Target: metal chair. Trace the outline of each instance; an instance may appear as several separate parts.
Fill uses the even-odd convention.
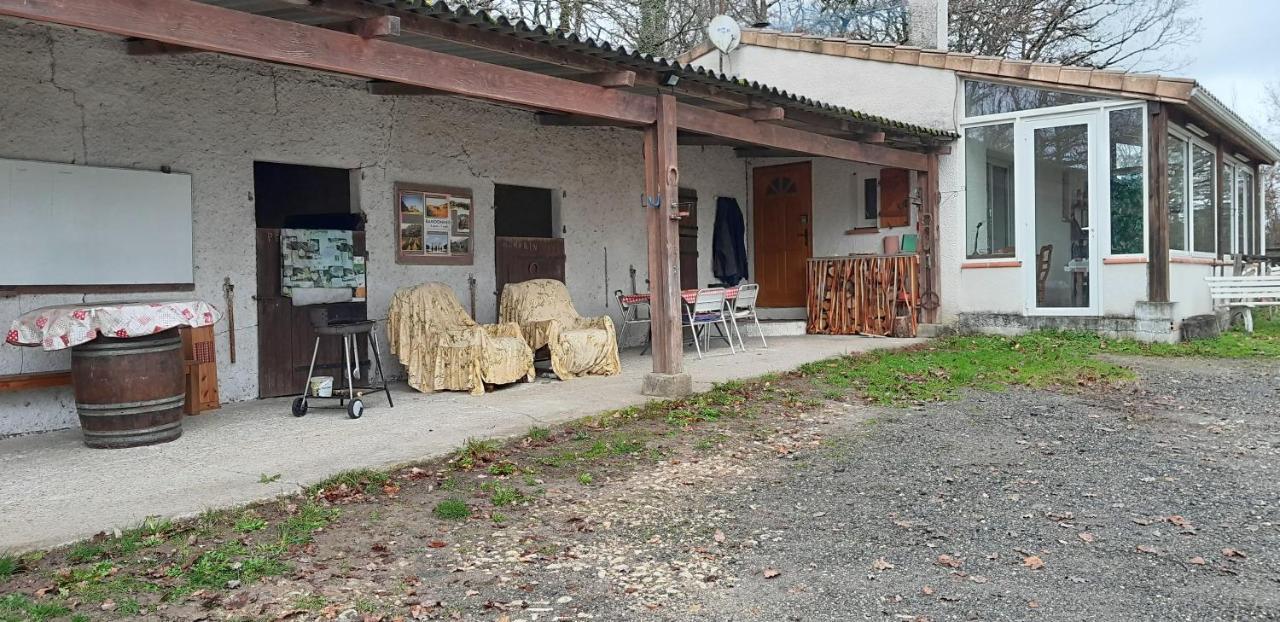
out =
[[[728,302],[729,312],[729,317],[743,351],[747,350],[737,319],[752,320],[761,339],[763,348],[767,349],[767,342],[761,329],[757,313],[757,300],[759,293],[759,284],[746,284],[738,287],[736,299]]]
[[[620,290],[615,290],[614,296],[622,312],[622,321],[623,325],[618,337],[620,347],[626,347],[627,343],[625,338],[630,325],[634,324],[651,325],[651,309],[647,299],[637,302],[629,303],[625,300],[629,297]],[[650,331],[645,331],[645,339],[642,354],[649,349],[651,341],[651,335]],[[642,307],[647,311],[642,318],[640,312]]]
[[[719,326],[729,345],[732,353],[737,353],[729,334],[729,320],[726,311],[726,292],[722,287],[713,289],[701,289],[697,291],[693,304],[685,306],[685,315],[683,327],[692,328],[694,345],[700,360],[703,356],[703,349],[709,350],[710,342],[710,332],[706,328],[712,326]],[[705,341],[704,347],[698,344],[698,331],[700,327],[704,329],[703,337]]]

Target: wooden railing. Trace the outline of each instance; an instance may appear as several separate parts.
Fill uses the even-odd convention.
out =
[[[919,257],[915,255],[894,255],[890,256],[857,256],[814,258],[808,261],[807,298],[807,332],[811,334],[854,334],[915,336],[917,327]]]

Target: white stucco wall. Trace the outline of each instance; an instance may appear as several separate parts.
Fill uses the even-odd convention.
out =
[[[1175,309],[1175,317],[1178,321],[1187,317],[1214,312],[1208,284],[1204,278],[1216,274],[1212,265],[1180,263],[1171,263],[1170,268],[1170,300],[1177,302]]]
[[[844,58],[791,50],[743,46],[724,58],[714,51],[691,62],[824,102],[909,123],[954,131],[957,125],[958,79],[954,72],[924,67]],[[939,264],[942,269],[940,322],[952,322],[959,311],[975,309],[964,305],[964,289],[986,281],[987,276],[970,283],[958,268],[965,258],[964,231],[963,174],[958,148],[939,157],[939,189],[941,196],[939,211]],[[815,255],[879,251],[882,236],[843,235],[851,227],[840,224],[853,218],[846,198],[832,203],[833,207],[819,206],[819,159],[815,161]],[[831,183],[847,187],[847,174],[843,174]],[[915,230],[914,215],[911,227],[881,233],[894,234]],[[836,225],[818,234],[821,222]],[[822,171],[846,172],[842,169],[822,167]],[[1005,297],[1004,292],[988,292],[989,296]]]
[[[641,290],[647,277],[645,213],[640,203],[643,180],[640,132],[621,129],[541,127],[531,113],[452,98],[370,96],[361,81],[206,54],[129,57],[120,39],[87,32],[0,19],[0,124],[0,157],[155,170],[166,165],[192,175],[195,279],[195,296],[223,306],[222,279],[229,276],[236,288],[238,363],[229,364],[225,323],[217,326],[218,384],[223,402],[257,397],[256,261],[252,163],[256,160],[357,169],[359,206],[368,216],[369,317],[384,320],[391,295],[399,287],[427,281],[447,282],[466,305],[468,275],[477,278],[477,319],[485,323],[496,318],[493,243],[493,183],[511,183],[556,189],[566,245],[568,286],[579,311],[586,315],[619,314],[610,292],[629,288],[628,267],[635,265]],[[395,265],[392,184],[399,181],[466,187],[475,193],[475,264],[446,267]],[[700,197],[700,281],[710,280],[710,243],[716,195],[732,195],[746,208],[745,165],[729,148],[681,147],[682,185],[697,189]],[[0,395],[0,435],[75,425],[74,406],[68,388]],[[68,368],[70,355],[0,345],[0,375]],[[64,294],[0,297],[0,321],[6,322],[29,309],[63,302],[122,297]],[[128,296],[137,300],[167,297],[160,293]],[[607,285],[603,258],[608,249]]]

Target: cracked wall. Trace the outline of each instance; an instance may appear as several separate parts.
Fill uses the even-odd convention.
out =
[[[640,132],[607,128],[541,127],[531,113],[453,98],[370,96],[361,81],[203,53],[129,57],[121,39],[79,30],[0,19],[0,84],[0,157],[155,170],[163,166],[192,174],[195,296],[223,307],[222,281],[228,276],[235,286],[237,363],[230,365],[225,321],[216,327],[219,386],[223,402],[255,398],[257,390],[253,161],[257,160],[357,169],[359,206],[368,215],[369,316],[383,321],[394,289],[426,281],[444,281],[467,306],[469,276],[476,278],[476,319],[489,323],[497,317],[493,244],[493,183],[550,187],[558,190],[570,292],[583,315],[619,314],[610,292],[630,288],[628,268],[635,266],[640,290],[646,290],[647,266],[644,210],[640,207],[643,179]],[[392,183],[399,181],[472,188],[475,202],[475,260],[472,266],[412,266],[395,264]],[[745,164],[727,148],[681,147],[681,184],[699,191],[699,283],[710,282],[711,235],[716,196],[734,196],[747,208]],[[0,394],[0,435],[75,426],[74,404],[69,389]],[[68,368],[69,354],[0,345],[0,375]],[[51,304],[122,296],[59,294],[0,297],[0,321],[8,322],[24,311]],[[57,243],[57,231],[33,232]],[[166,297],[161,293],[131,296],[138,299]]]

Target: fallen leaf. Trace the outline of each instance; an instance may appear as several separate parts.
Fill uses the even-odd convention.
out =
[[[1159,550],[1154,547],[1147,545],[1137,545],[1136,550],[1141,553],[1157,555],[1159,554]]]
[[[877,559],[873,562],[872,567],[874,570],[881,571],[894,568],[895,566],[891,563],[887,562],[883,557]]]
[[[429,548],[444,548],[448,545],[446,542],[438,540],[433,540],[428,543]]]
[[[763,574],[764,578],[769,579],[775,578],[781,575],[781,571],[775,568],[770,567],[763,569]]]
[[[1084,542],[1089,543],[1094,543],[1095,537],[1092,533],[1086,532],[1082,532],[1077,534],[1078,538]]]
[[[1040,603],[1036,600],[1032,600],[1028,602],[1028,608],[1030,608],[1035,609],[1040,607]]]
[[[1196,556],[1187,561],[1189,563],[1195,565],[1200,565],[1202,566],[1207,564],[1206,560],[1202,557]]]
[[[1224,548],[1222,551],[1223,556],[1229,558],[1239,558],[1243,559],[1247,557],[1245,554],[1235,549],[1231,548]]]
[[[726,536],[722,530],[717,529],[714,534],[713,539],[718,543],[722,543],[726,540]]]
[[[963,565],[963,561],[946,554],[938,556],[936,563],[939,565],[951,568],[958,568]]]
[[[985,576],[977,575],[971,575],[969,578],[972,582],[980,584],[985,584],[989,580]]]
[[[1022,565],[1032,570],[1037,570],[1043,568],[1044,562],[1040,557],[1033,555],[1024,557]]]
[[[1190,522],[1182,516],[1178,515],[1172,515],[1165,518],[1166,521],[1176,526],[1181,527],[1186,527],[1190,525]]]
[[[1151,525],[1154,521],[1148,518],[1136,518],[1131,520],[1136,524],[1143,526]]]
[[[935,590],[931,587],[926,585],[921,590],[922,594],[927,595],[933,595]]]

